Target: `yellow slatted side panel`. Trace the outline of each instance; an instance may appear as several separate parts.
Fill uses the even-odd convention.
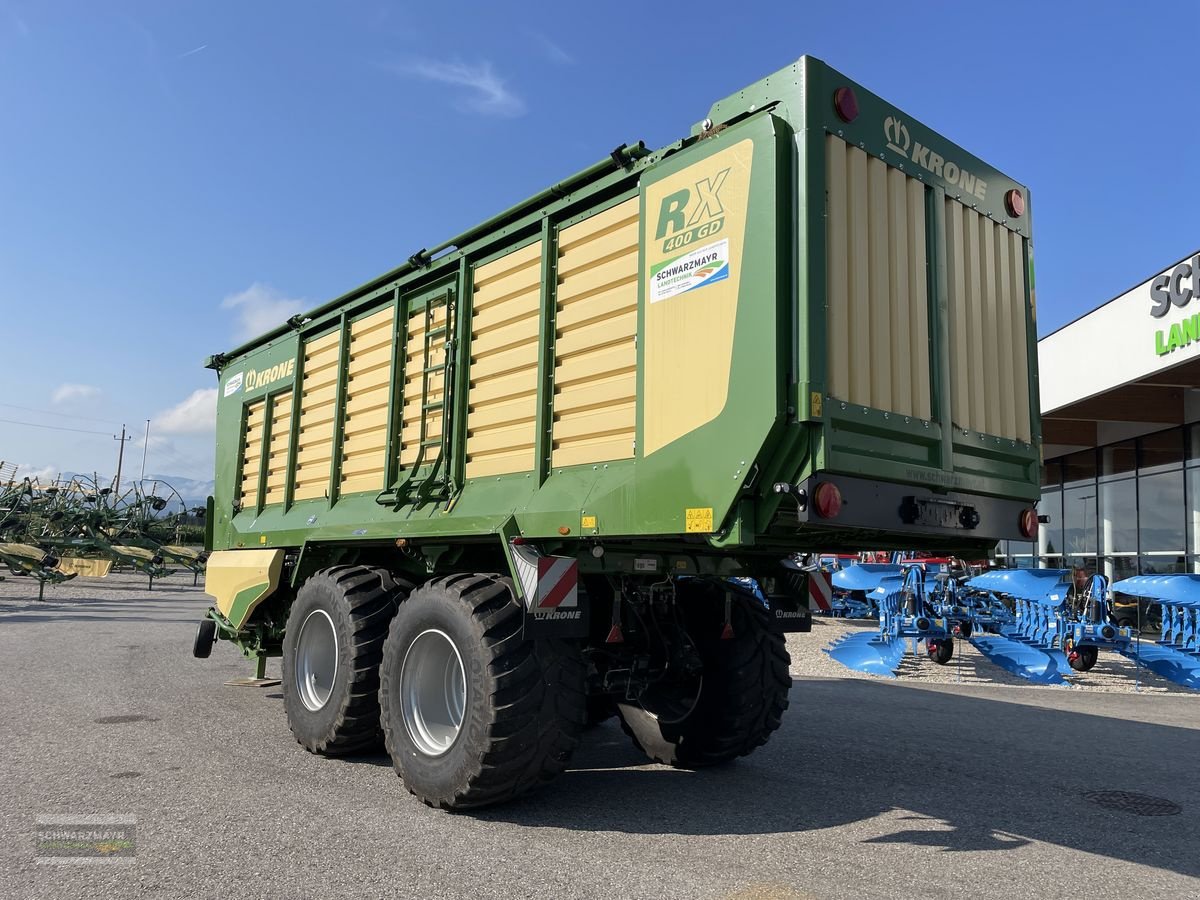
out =
[[[636,197],[563,230],[559,236],[559,250],[554,369],[553,467],[633,458],[636,420],[636,353],[639,203]]]
[[[269,504],[283,502],[285,498],[286,479],[292,417],[292,390],[275,395],[273,404],[264,503]]]
[[[297,446],[294,499],[299,500],[323,497],[327,495],[331,465],[337,382],[340,368],[340,331],[333,332],[306,342],[300,409],[299,437]]]
[[[534,466],[537,389],[539,304],[542,245],[541,240],[475,269],[471,333],[465,475],[469,478],[531,471]]]
[[[931,418],[926,240],[925,189],[920,182],[830,135],[827,139],[827,321],[826,348],[829,392],[835,399],[925,419]]]
[[[422,409],[422,371],[427,364],[424,347],[426,326],[426,308],[422,306],[409,312],[401,413],[401,445],[400,462],[402,466],[412,466],[418,458]],[[426,439],[430,440],[441,437],[443,416],[440,408],[427,413]],[[443,401],[444,381],[440,370],[430,376],[427,402],[432,404]],[[434,339],[430,349],[428,366],[441,366],[445,358],[445,337]],[[432,316],[435,331],[446,323],[446,307],[443,303],[435,308]],[[436,459],[436,448],[428,448],[422,460],[422,466]]]
[[[946,199],[947,264],[951,345],[952,418],[955,426],[1010,439],[1030,441],[1026,311],[1023,238],[955,200]]]
[[[260,465],[263,449],[263,442],[265,419],[265,400],[260,399],[247,406],[245,431],[243,436],[242,475],[240,491],[240,501],[243,508],[257,507],[259,497],[258,488]]]
[[[386,466],[390,375],[395,335],[393,308],[388,308],[351,323],[349,344],[339,492],[344,494],[359,491],[379,491],[383,489]]]

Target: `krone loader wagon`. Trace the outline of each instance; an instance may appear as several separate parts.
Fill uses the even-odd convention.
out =
[[[196,655],[207,656],[217,638],[232,641],[251,660],[281,655],[286,717],[299,744],[316,754],[346,754],[384,742],[404,785],[427,804],[456,809],[508,800],[561,773],[584,725],[613,714],[650,759],[685,768],[724,763],[759,747],[779,725],[791,687],[783,633],[811,628],[804,576],[780,563],[792,551],[914,548],[983,556],[1000,540],[1036,537],[1040,450],[1028,189],[818,60],[807,57],[715,103],[687,137],[655,150],[623,143],[596,164],[332,301],[208,362],[219,378],[216,484],[208,515],[207,592],[216,599],[197,633]]]

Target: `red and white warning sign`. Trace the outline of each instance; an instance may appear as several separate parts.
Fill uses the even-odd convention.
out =
[[[546,556],[537,559],[538,585],[537,608],[542,609],[573,608],[578,606],[578,562],[573,558]]]
[[[808,572],[808,606],[810,610],[830,611],[831,607],[832,591],[831,574],[817,569]]]

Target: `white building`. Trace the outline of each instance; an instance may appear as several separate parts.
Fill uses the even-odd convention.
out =
[[[1038,511],[1050,520],[1042,526],[1039,546],[1011,542],[999,550],[1019,564],[1082,565],[1117,578],[1133,574],[1200,570],[1200,254],[1192,254],[1039,341],[1040,392],[1044,442],[1043,499]]]

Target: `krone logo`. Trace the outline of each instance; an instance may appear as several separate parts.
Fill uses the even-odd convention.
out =
[[[911,144],[911,139],[908,130],[903,121],[898,118],[889,116],[884,120],[884,129],[888,148],[901,155],[907,157],[909,148]]]

